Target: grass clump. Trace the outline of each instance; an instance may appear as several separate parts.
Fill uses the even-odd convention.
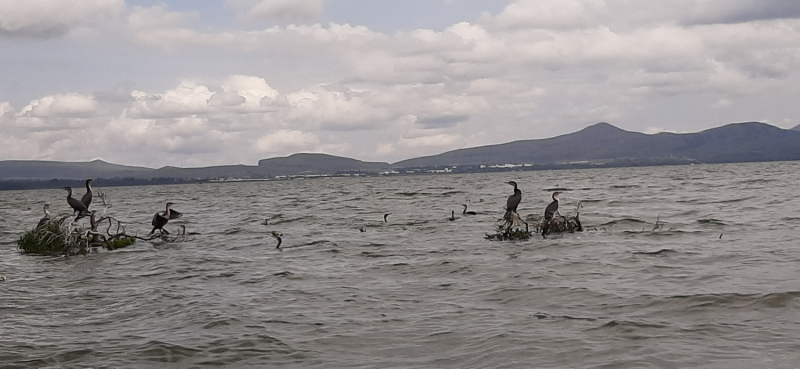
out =
[[[101,247],[110,250],[122,249],[135,243],[135,238],[123,234],[109,235],[102,234],[93,229],[81,227],[75,223],[75,219],[68,217],[63,217],[59,219],[50,220],[35,228],[27,231],[17,240],[18,249],[21,253],[46,256],[68,256],[86,254],[93,248]]]
[[[109,250],[114,250],[124,248],[133,244],[136,242],[136,239],[131,237],[123,237],[108,241],[106,247]]]
[[[55,256],[62,255],[67,247],[66,236],[59,222],[50,221],[34,229],[27,231],[19,238],[17,242],[19,250],[24,254],[32,254],[50,256]]]

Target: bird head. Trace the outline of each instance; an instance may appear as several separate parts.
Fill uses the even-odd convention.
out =
[[[510,182],[506,182],[506,183],[515,187],[515,188],[517,187],[517,183],[514,181],[508,181]]]
[[[94,180],[95,179],[87,179],[86,182],[87,184],[91,184]]]
[[[558,196],[562,193],[557,191],[555,192],[554,192],[552,196],[553,200],[558,200]]]
[[[173,202],[169,202],[167,203],[166,204],[166,208],[168,209],[173,205],[175,204]]]

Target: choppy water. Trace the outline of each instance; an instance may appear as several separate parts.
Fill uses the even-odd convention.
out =
[[[104,188],[113,204],[108,213],[129,222],[129,231],[149,232],[151,215],[172,200],[185,217],[167,226],[174,231],[179,223],[202,234],[185,243],[169,245],[140,242],[126,249],[64,259],[18,255],[15,242],[22,232],[37,224],[42,203],[50,202],[58,213],[67,210],[63,189],[0,192],[0,274],[8,279],[0,284],[0,368],[166,367],[423,368],[643,367],[791,368],[800,366],[800,250],[796,237],[800,222],[800,162],[767,163],[379,178],[365,178],[144,187]],[[571,214],[578,199],[585,203],[581,217],[587,232],[521,242],[485,241],[511,190],[507,180],[517,180],[523,193],[520,214],[541,214],[554,188],[563,188],[561,214]],[[451,209],[460,212],[466,199],[479,215],[448,221]],[[272,230],[283,233],[285,251],[276,251]],[[661,231],[652,231],[657,216],[665,224]],[[270,226],[259,224],[270,217]]]

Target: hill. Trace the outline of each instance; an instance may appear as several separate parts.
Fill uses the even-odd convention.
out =
[[[623,130],[606,123],[599,123],[574,133],[546,139],[516,141],[509,143],[456,150],[437,155],[406,160],[393,164],[394,167],[416,167],[479,164],[547,164],[584,161],[600,163],[619,161],[633,162],[674,161],[686,161],[712,163],[788,160],[800,160],[800,131],[786,130],[762,123],[750,122],[732,124],[695,133],[682,134],[662,133],[651,135]]]
[[[375,173],[391,169],[391,164],[383,162],[366,162],[354,159],[324,154],[310,153],[301,153],[285,157],[281,157],[265,159],[260,160],[258,164],[259,171],[263,174],[271,176],[301,174],[334,174],[338,172],[360,172]]]
[[[49,179],[59,178],[68,179],[81,179],[103,177],[107,178],[120,177],[136,177],[148,175],[154,169],[143,167],[119,165],[108,163],[101,160],[96,160],[89,162],[35,161],[37,160],[10,160],[6,161],[0,161],[0,180],[16,180]]]
[[[0,189],[69,186],[81,186],[79,180],[90,178],[107,179],[103,186],[116,185],[175,183],[223,178],[257,179],[291,175],[312,175],[352,173],[373,174],[392,169],[435,167],[459,165],[459,170],[474,171],[481,165],[520,164],[540,165],[539,169],[566,167],[579,163],[584,166],[599,164],[613,166],[654,165],[688,163],[717,163],[792,160],[800,160],[800,129],[786,130],[765,123],[749,122],[732,124],[695,133],[680,134],[662,133],[651,135],[623,130],[607,123],[598,123],[577,132],[546,139],[524,140],[501,144],[455,150],[436,155],[410,159],[391,164],[383,162],[368,162],[325,154],[305,153],[260,160],[257,166],[229,165],[195,168],[164,167],[157,169],[112,164],[99,160],[88,162],[70,162],[19,160],[0,161]],[[26,184],[21,182],[54,180],[59,180],[51,183]]]

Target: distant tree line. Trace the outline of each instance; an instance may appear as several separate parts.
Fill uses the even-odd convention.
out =
[[[85,180],[60,179],[42,180],[4,180],[0,179],[0,190],[17,190],[40,189],[59,189],[66,187],[81,188],[85,186]],[[101,178],[95,179],[95,184],[99,187],[133,186],[148,185],[182,184],[187,183],[197,183],[206,182],[206,180],[173,178],[139,178],[128,177],[124,178],[115,178],[107,179]]]

